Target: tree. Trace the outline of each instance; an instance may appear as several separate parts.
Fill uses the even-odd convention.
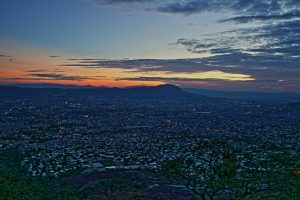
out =
[[[203,199],[208,198],[212,200],[216,194],[221,191],[223,192],[229,190],[229,184],[235,171],[235,158],[234,151],[230,148],[228,144],[221,140],[201,140],[193,149],[193,155],[189,157],[180,157],[173,160],[168,161],[162,168],[163,173],[168,176],[174,175],[180,177],[184,179],[186,188],[198,195]]]

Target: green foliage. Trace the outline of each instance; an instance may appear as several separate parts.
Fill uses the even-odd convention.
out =
[[[6,175],[2,172],[0,175],[0,199],[14,200],[17,199],[33,199],[31,200],[45,199],[43,195],[47,194],[47,186],[39,181],[37,181],[27,177],[23,177],[19,175]]]
[[[0,171],[4,173],[5,174],[9,174],[16,173],[20,171],[20,164],[19,164],[22,157],[22,153],[17,149],[9,149],[7,150],[0,150]]]
[[[30,199],[31,200],[65,200],[84,199],[86,193],[79,188],[72,185],[62,185],[57,183],[57,180],[50,180],[45,178],[41,179],[37,179],[26,176],[21,174],[11,175],[7,175],[2,172],[0,175],[0,199],[11,200],[15,200],[22,199],[26,200]]]
[[[85,190],[81,188],[73,186],[74,185],[62,186],[58,186],[54,187],[51,184],[52,192],[47,195],[47,199],[52,200],[77,200],[85,199],[87,198],[87,194]]]
[[[85,191],[79,189],[79,188],[72,185],[64,185],[60,184],[58,180],[46,178],[33,178],[24,174],[19,164],[22,157],[22,153],[17,149],[11,149],[9,150],[4,150],[0,151],[0,199],[11,200],[69,200],[84,199]]]
[[[160,171],[162,175],[167,177],[170,178],[175,175],[177,175],[182,171],[181,168],[183,164],[184,160],[184,159],[180,157],[172,160],[170,160],[168,161],[163,164],[162,167],[161,171]]]
[[[106,167],[118,165],[111,159],[101,159],[99,162]]]
[[[262,146],[259,152],[250,155],[234,151],[226,142],[219,140],[204,140],[199,142],[198,147],[194,149],[194,153],[201,161],[199,165],[195,164],[190,158],[179,158],[166,162],[163,166],[161,171],[163,175],[169,177],[181,175],[185,180],[185,186],[196,194],[212,198],[219,195],[224,195],[231,199],[300,199],[300,176],[293,167],[298,162],[298,158],[275,145],[269,143]],[[243,159],[247,166],[239,166],[237,160],[238,155]],[[252,155],[259,155],[265,156],[263,157],[254,158]],[[207,167],[202,167],[203,163]]]

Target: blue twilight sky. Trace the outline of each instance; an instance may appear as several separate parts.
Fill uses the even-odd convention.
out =
[[[169,44],[174,42],[181,37],[187,37],[192,38],[201,36],[203,34],[212,33],[219,31],[226,30],[229,26],[215,22],[223,16],[227,14],[213,15],[206,14],[189,16],[182,16],[159,13],[144,12],[136,10],[115,9],[110,6],[101,7],[96,5],[91,1],[69,0],[1,0],[1,38],[29,42],[37,45],[69,51],[75,51],[84,54],[92,54],[118,58],[129,57],[163,57],[168,56],[172,57]],[[187,55],[183,50],[180,55]]]
[[[2,73],[0,81],[4,83],[31,82],[86,84],[115,86],[142,85],[152,85],[164,83],[176,84],[181,86],[231,90],[261,90],[298,91],[300,87],[300,27],[300,0],[180,0],[176,1],[166,0],[16,0],[0,0],[0,69]]]

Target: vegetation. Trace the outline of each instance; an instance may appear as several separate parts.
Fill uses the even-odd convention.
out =
[[[243,152],[232,148],[226,141],[213,139],[215,140],[201,140],[193,150],[193,156],[189,155],[185,155],[169,161],[164,164],[160,172],[160,184],[166,176],[168,181],[165,182],[158,188],[163,191],[171,184],[182,185],[197,196],[208,200],[221,199],[288,199],[295,200],[300,199],[300,186],[299,161],[297,155],[292,155],[287,151],[269,143],[262,144],[257,149],[258,153],[245,151]],[[79,173],[63,176],[58,179],[53,179],[46,177],[40,178],[36,178],[26,175],[19,164],[22,159],[23,155],[18,149],[0,150],[0,199],[11,200],[25,199],[38,200],[47,200],[106,199],[145,199],[149,186],[158,185],[158,181],[150,182],[157,179],[157,175],[150,171],[128,171],[130,172],[114,170],[103,172],[94,172],[90,174],[85,174]],[[264,157],[255,157],[255,155],[264,155]],[[110,164],[111,160],[107,160],[106,164]],[[156,192],[154,187],[152,193]]]
[[[197,163],[195,160],[188,157],[181,157],[167,162],[163,167],[162,174],[168,177],[182,177],[184,181],[185,186],[203,199],[209,199],[211,200],[222,197],[228,199],[300,199],[300,176],[293,166],[297,163],[297,159],[285,152],[277,151],[276,146],[268,145],[263,146],[265,151],[271,150],[271,152],[282,152],[279,153],[267,155],[266,158],[256,161],[251,157],[247,157],[240,152],[234,151],[225,141],[215,140],[210,141],[205,140],[200,142],[198,146],[195,150],[201,163]],[[248,165],[247,167],[241,166],[238,160],[238,156],[243,156]]]
[[[44,178],[34,178],[27,175],[23,172],[19,164],[22,156],[23,156],[21,152],[17,149],[10,149],[8,150],[1,150],[0,153],[0,199],[9,200],[53,200],[67,200],[82,199],[85,195],[85,191],[79,190],[77,186],[71,185],[64,185],[59,181],[54,179]]]

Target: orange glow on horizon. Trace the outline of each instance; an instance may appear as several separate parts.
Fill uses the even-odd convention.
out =
[[[44,83],[49,84],[73,85],[80,86],[84,86],[88,85],[95,86],[119,87],[140,86],[142,85],[147,86],[154,86],[163,84],[167,84],[165,82],[159,81],[138,81],[120,80],[106,79],[100,80],[96,80],[90,79],[78,81],[76,80],[58,80],[46,78],[38,78],[30,76],[29,76],[24,72],[15,71],[9,70],[10,71],[2,70],[0,72],[0,83],[5,84],[19,83],[20,84],[40,84]],[[33,79],[35,78],[36,80]]]

